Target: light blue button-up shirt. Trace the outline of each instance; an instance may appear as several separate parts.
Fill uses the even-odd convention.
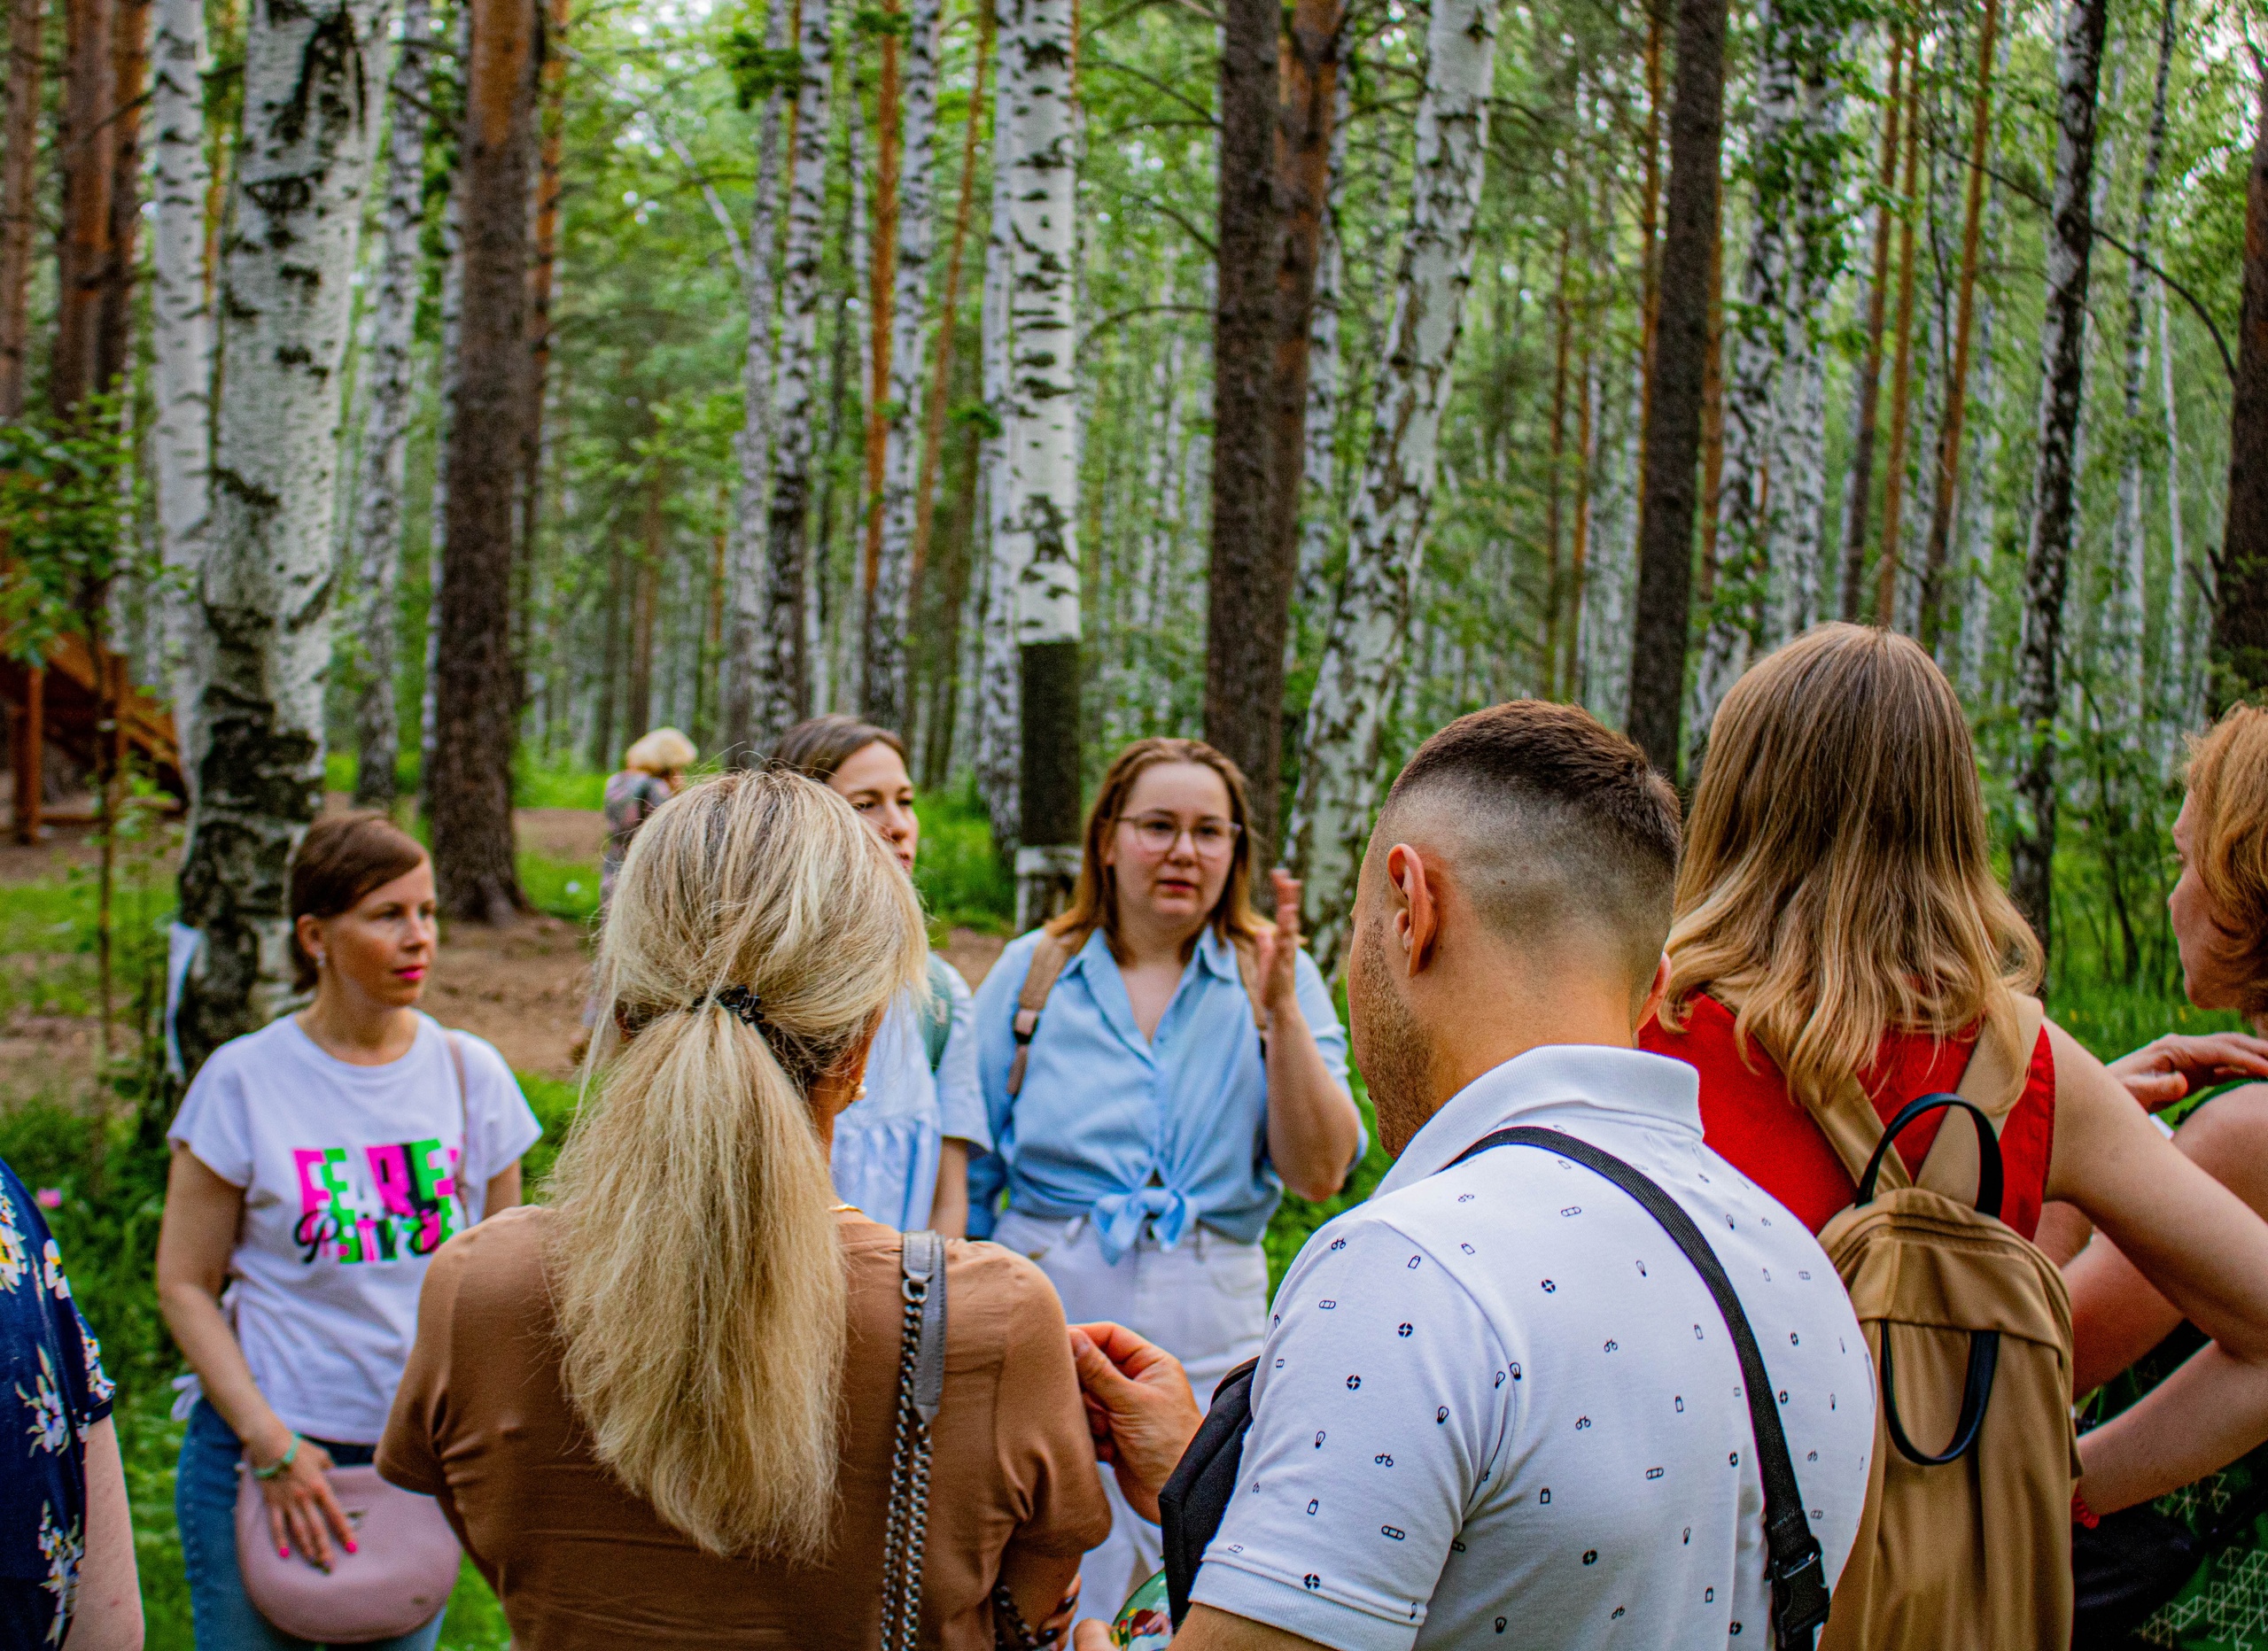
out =
[[[1037,1024],[1020,1096],[1006,1095],[1017,1000],[1039,937],[1037,930],[1010,943],[979,989],[975,1004],[978,1072],[987,1106],[994,1151],[970,1166],[971,1234],[989,1236],[998,1192],[1005,1184],[1010,1206],[1037,1218],[1091,1218],[1105,1257],[1115,1262],[1148,1229],[1170,1248],[1198,1221],[1239,1243],[1258,1240],[1282,1198],[1282,1183],[1268,1158],[1266,1068],[1233,946],[1208,926],[1151,1040],[1141,1036],[1122,975],[1101,931],[1094,932],[1059,976]],[[1319,971],[1304,953],[1296,964],[1297,1000],[1325,1063],[1340,1086],[1347,1084],[1347,1038]]]

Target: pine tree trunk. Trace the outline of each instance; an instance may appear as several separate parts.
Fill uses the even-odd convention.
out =
[[[2019,714],[2024,755],[2018,782],[2019,824],[2010,846],[2011,892],[2045,948],[2052,943],[2052,881],[2057,804],[2054,747],[2064,597],[2076,522],[2076,447],[2085,375],[2086,301],[2093,229],[2092,204],[2097,99],[2106,24],[2106,0],[2068,0],[2062,21],[2057,58],[2058,136],[2054,197],[2047,249],[2047,284],[2042,333],[2042,384],[2019,675]],[[2257,170],[2254,185],[2256,206],[2266,201]]]
[[[541,13],[532,260],[529,281],[528,343],[531,360],[523,472],[518,491],[512,631],[515,683],[523,706],[528,699],[528,634],[535,610],[534,586],[542,506],[541,492],[547,399],[554,338],[551,317],[555,281],[564,137],[566,46],[570,0],[547,0]]]
[[[517,492],[532,420],[532,363],[527,346],[535,109],[540,27],[534,0],[471,0],[473,16],[464,121],[460,146],[463,275],[454,417],[448,452],[447,571],[442,586],[433,778],[427,790],[439,903],[446,915],[501,926],[524,907],[515,865],[511,773],[519,693],[511,646]]]
[[[2143,167],[2131,239],[2122,367],[2123,456],[2110,551],[2111,586],[2103,610],[2104,675],[2121,686],[2125,711],[2122,732],[2137,747],[2153,717],[2145,658],[2145,594],[2147,545],[2144,523],[2144,458],[2149,437],[2143,404],[2147,361],[2147,320],[2152,287],[2146,261],[2149,257],[2167,129],[2167,99],[2176,32],[2175,0],[2164,0],[2161,12],[2158,56]],[[2181,578],[2177,559],[2173,577]]]
[[[210,183],[205,143],[204,81],[206,53],[202,0],[158,0],[150,112],[152,138],[151,343],[151,394],[155,408],[149,446],[160,559],[167,575],[162,597],[167,677],[171,687],[184,774],[193,784],[202,744],[197,724],[196,624],[190,597],[204,562],[211,508],[209,482],[213,434],[213,322],[206,265],[206,198]]]
[[[357,763],[354,799],[358,807],[391,810],[395,800],[399,717],[396,698],[397,580],[404,523],[402,493],[408,431],[415,409],[412,354],[421,273],[425,138],[432,46],[428,0],[404,0],[400,42],[389,84],[390,124],[378,218],[380,249],[371,284],[369,337],[359,375],[366,396],[353,529],[353,564],[359,571],[363,673],[356,705]]]
[[[133,286],[138,260],[142,161],[140,130],[148,69],[148,46],[152,0],[115,0],[111,50],[113,113],[109,120],[112,174],[109,198],[108,256],[103,269],[96,352],[95,384],[114,393],[124,392],[132,374]]]
[[[746,675],[753,688],[744,736],[734,733],[735,760],[756,761],[811,707],[805,599],[814,447],[813,385],[824,237],[832,63],[829,8],[824,0],[803,0],[798,17],[797,80],[772,416],[774,453],[766,508],[755,668]]]
[[[1662,191],[1661,141],[1665,94],[1663,50],[1667,18],[1667,0],[1645,0],[1647,27],[1643,71],[1648,97],[1642,159],[1641,205],[1642,228],[1640,384],[1636,430],[1642,452],[1651,417],[1654,359],[1659,316]]]
[[[911,609],[922,407],[923,335],[931,245],[931,183],[934,164],[938,30],[942,0],[913,0],[903,74],[904,143],[896,177],[895,267],[889,283],[887,383],[874,411],[882,436],[882,463],[874,523],[874,580],[869,596],[863,704],[866,716],[885,727],[910,727],[913,709],[906,640],[913,617]],[[951,317],[946,314],[940,325],[949,332]]]
[[[106,389],[99,377],[104,291],[112,260],[112,206],[116,151],[116,66],[112,50],[116,0],[66,0],[66,37],[64,97],[55,153],[62,173],[61,230],[57,242],[56,336],[47,389],[49,407],[58,416],[74,417],[86,397]]]
[[[1558,264],[1553,302],[1555,334],[1553,373],[1544,484],[1544,545],[1547,567],[1543,650],[1547,679],[1557,657],[1562,598],[1562,500],[1566,426],[1566,406],[1573,322],[1570,288],[1573,231],[1572,223],[1561,227]]]
[[[433,480],[428,510],[428,599],[425,616],[420,711],[419,779],[420,811],[430,825],[436,739],[439,638],[447,569],[450,460],[461,362],[460,340],[464,276],[462,158],[452,145],[440,235],[441,275],[436,368],[438,384]],[[458,4],[452,67],[461,100],[470,58],[471,5]]]
[[[292,851],[320,809],[323,775],[322,681],[331,648],[327,611],[335,577],[331,544],[341,384],[354,251],[372,146],[377,0],[338,0],[338,4],[255,10],[247,19],[243,49],[243,127],[220,272],[218,349],[223,389],[214,438],[211,543],[195,601],[200,636],[198,721],[204,732],[189,840],[180,875],[180,921],[202,935],[183,989],[176,1031],[190,1072],[221,1042],[264,1025],[286,1005],[291,988],[286,875]]]
[[[1016,452],[1008,438],[1011,402],[1014,234],[1011,182],[1016,143],[1014,111],[1025,97],[1019,78],[1021,58],[996,43],[998,69],[994,98],[991,200],[981,314],[981,393],[990,415],[978,458],[985,498],[986,549],[975,712],[975,778],[990,817],[994,848],[1005,864],[1013,862],[1021,824],[1021,731],[1018,720],[1020,676],[1014,615],[1019,575],[1013,524],[1017,515]]]
[[[1272,802],[1278,764],[1284,642],[1293,568],[1281,566],[1280,537],[1274,530],[1273,395],[1285,213],[1277,143],[1282,10],[1277,0],[1226,0],[1220,12],[1213,461],[1206,620],[1205,738],[1244,769],[1259,837],[1273,840],[1276,816],[1262,810],[1262,789]]]
[[[1894,24],[1876,180],[1878,200],[1873,213],[1871,260],[1864,302],[1866,343],[1854,380],[1852,455],[1846,481],[1839,615],[1845,622],[1855,622],[1861,613],[1866,545],[1870,520],[1882,360],[1895,212],[1890,203],[1897,182],[1904,105],[1903,77],[1907,65],[1907,36],[1902,24]]]
[[[1925,649],[1937,653],[1945,569],[1953,526],[1964,425],[1992,109],[1992,92],[1999,23],[1999,0],[1985,0],[1977,57],[1977,89],[1972,102],[1970,143],[1954,332],[1934,465],[1935,490],[1922,577],[1919,639]]]
[[[1726,0],[1677,0],[1675,80],[1670,120],[1671,165],[1651,399],[1644,447],[1635,627],[1627,726],[1655,766],[1673,775],[1677,771],[1689,619],[1703,377],[1708,349],[1711,253],[1719,235],[1719,179],[1723,120]]]
[[[1905,157],[1899,200],[1898,302],[1891,390],[1891,419],[1884,489],[1883,539],[1876,571],[1874,623],[1885,628],[1893,623],[1899,569],[1902,508],[1907,472],[1907,445],[1911,401],[1912,342],[1915,266],[1914,215],[1918,209],[1917,184],[1921,112],[1918,96],[1921,78],[1917,51],[1915,71],[1909,81]]]
[[[42,0],[8,0],[9,49],[4,155],[0,153],[0,422],[14,421],[23,412],[28,356],[28,300],[33,249],[38,225],[36,143],[43,82]]]
[[[748,320],[742,372],[743,423],[734,442],[736,470],[728,552],[728,611],[722,663],[722,754],[726,763],[747,766],[763,756],[754,734],[757,692],[768,642],[765,634],[767,532],[773,425],[781,126],[787,99],[776,81],[766,92],[759,128],[754,206],[749,237]],[[788,49],[798,9],[795,0],[773,0],[768,8],[765,48],[771,63]]]
[[[951,399],[949,395],[967,244],[974,216],[980,138],[985,104],[986,79],[992,54],[995,23],[993,6],[984,0],[978,12],[979,33],[963,149],[959,189],[939,317],[937,345],[923,411],[921,456],[914,492],[915,515],[911,554],[911,601],[918,607],[923,573],[932,539],[937,483],[943,458],[944,426]],[[936,771],[941,781],[946,769],[941,763]],[[966,568],[959,577],[967,584]]]
[[[2249,174],[2237,377],[2233,396],[2230,474],[2223,549],[2216,578],[2210,651],[2209,704],[2213,715],[2268,685],[2268,78],[2264,78],[2258,96],[2257,128]]]
[[[1020,0],[1000,30],[1003,58],[1016,58],[1014,154],[1009,190],[1014,235],[1012,411],[1008,429],[1016,453],[1017,502],[1010,552],[1017,576],[1016,635],[1020,668],[1020,825],[1016,861],[1019,926],[1042,920],[1061,907],[1077,871],[1081,822],[1079,745],[1081,613],[1076,452],[1076,169],[1073,0]]]
[[[1298,581],[1302,497],[1308,453],[1311,337],[1324,223],[1331,208],[1343,0],[1295,0],[1280,47],[1281,93],[1275,158],[1281,211],[1267,450],[1270,473],[1266,518],[1265,581],[1246,593],[1262,624],[1238,648],[1253,697],[1238,721],[1251,747],[1245,767],[1254,841],[1251,860],[1256,878],[1281,859],[1283,706],[1293,601]],[[1259,650],[1273,643],[1272,663],[1263,662]]]
[[[1339,957],[1377,787],[1385,717],[1396,697],[1410,624],[1412,592],[1439,463],[1441,429],[1471,275],[1474,227],[1484,175],[1497,17],[1495,0],[1435,0],[1428,26],[1425,80],[1416,121],[1411,210],[1376,396],[1378,414],[1351,512],[1346,574],[1324,646],[1304,732],[1305,763],[1292,813],[1290,857],[1306,880],[1309,926],[1318,963],[1328,973]]]

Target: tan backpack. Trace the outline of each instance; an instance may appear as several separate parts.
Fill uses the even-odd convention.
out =
[[[1012,1100],[1021,1093],[1026,1070],[1028,1053],[1045,1005],[1060,973],[1093,932],[1087,926],[1065,933],[1044,932],[1034,950],[1018,998],[1012,1027],[1015,1048],[1005,1088]],[[1231,935],[1240,978],[1252,1009],[1254,1027],[1261,1041],[1264,1060],[1269,1021],[1262,997],[1255,949],[1250,940],[1241,935]]]
[[[1877,1370],[1877,1428],[1866,1503],[1854,1547],[1836,1586],[1821,1651],[2029,1651],[2069,1647],[2072,1623],[2070,1505],[2078,1464],[2070,1412],[2071,1322],[2064,1281],[2047,1257],[2000,1221],[2000,1134],[2020,1093],[2044,1015],[2038,1001],[2021,997],[2016,1060],[1991,1036],[1981,1036],[1954,1098],[1925,1096],[1900,1111],[1893,1130],[1939,1107],[1969,1114],[1946,1118],[1915,1183],[1875,1108],[1855,1083],[1814,1117],[1858,1183],[1858,1200],[1829,1222],[1819,1239],[1847,1289]]]

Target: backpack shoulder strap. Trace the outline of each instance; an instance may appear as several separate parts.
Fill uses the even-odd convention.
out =
[[[1810,1529],[1767,1368],[1742,1305],[1720,1262],[1691,1217],[1654,1182],[1621,1159],[1563,1131],[1530,1127],[1498,1129],[1468,1147],[1449,1167],[1500,1145],[1527,1145],[1569,1159],[1612,1182],[1639,1203],[1675,1243],[1705,1282],[1735,1345],[1757,1448],[1767,1545],[1767,1578],[1771,1591],[1775,1645],[1785,1651],[1812,1651],[1816,1629],[1827,1620],[1830,1593],[1824,1577],[1821,1546]]]
[[[932,951],[928,959],[927,971],[929,996],[921,1017],[921,1028],[928,1065],[933,1074],[938,1071],[951,1035],[953,1010],[949,964]]]
[[[2016,1036],[2011,1045],[1982,1029],[1953,1094],[1979,1113],[1978,1124],[1998,1135],[2023,1094],[2031,1055],[2044,1020],[2044,1008],[2038,998],[2020,996],[2016,998]],[[1974,1130],[1960,1129],[1939,1135],[1923,1162],[1916,1183],[1961,1201],[1982,1186],[1978,1137]],[[1884,1154],[1885,1165],[1897,1154]]]
[[[1270,1022],[1264,999],[1254,942],[1248,937],[1235,934],[1232,939],[1240,979],[1251,1008],[1254,1027],[1259,1037],[1264,1061],[1267,1047]]]
[[[1089,930],[1062,934],[1043,930],[1036,945],[1019,996],[1012,1026],[1015,1049],[1006,1082],[1006,1094],[1012,1098],[1019,1096],[1025,1074],[1029,1048],[1049,996],[1062,970],[1088,938]]]

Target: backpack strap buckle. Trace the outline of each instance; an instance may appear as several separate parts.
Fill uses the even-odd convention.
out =
[[[1785,1539],[1798,1536],[1794,1531],[1767,1529],[1767,1542],[1771,1550],[1766,1572],[1771,1589],[1775,1644],[1784,1650],[1812,1646],[1814,1632],[1828,1620],[1830,1594],[1824,1577],[1821,1546],[1810,1532],[1807,1522],[1798,1511],[1790,1523],[1802,1526],[1798,1546]]]

